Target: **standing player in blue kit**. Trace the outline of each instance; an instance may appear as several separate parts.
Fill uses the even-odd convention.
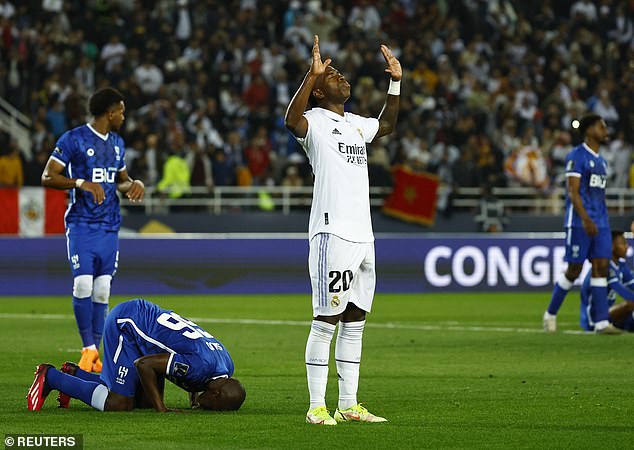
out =
[[[116,191],[122,192],[132,201],[143,200],[145,190],[142,180],[132,180],[126,170],[124,140],[116,133],[124,122],[125,105],[123,96],[114,88],[105,88],[94,93],[89,100],[89,110],[93,118],[91,122],[68,131],[60,137],[42,175],[42,186],[63,190],[70,189],[70,203],[65,215],[67,243],[67,255],[73,276],[73,308],[83,347],[79,364],[82,370],[99,372],[102,366],[98,351],[108,307],[111,282],[117,270],[119,249],[118,236],[121,221],[119,200]]]
[[[573,149],[566,157],[566,169],[567,189],[565,219],[566,240],[565,245],[565,260],[568,264],[567,270],[556,282],[548,308],[543,317],[543,324],[546,332],[556,332],[556,315],[573,283],[579,277],[585,260],[590,260],[592,264],[590,284],[596,315],[595,332],[607,334],[617,334],[621,332],[609,323],[607,292],[607,280],[609,260],[612,254],[611,235],[605,195],[607,172],[607,163],[599,154],[600,146],[608,141],[609,133],[605,121],[597,114],[582,117],[578,130],[584,141]]]

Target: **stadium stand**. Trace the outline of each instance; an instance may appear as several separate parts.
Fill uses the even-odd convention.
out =
[[[251,186],[311,186],[311,173],[303,153],[282,125],[286,105],[308,67],[313,34],[319,34],[323,54],[352,81],[353,93],[348,106],[361,114],[376,115],[381,108],[387,83],[378,44],[387,43],[403,64],[404,80],[397,133],[372,145],[370,163],[371,185],[390,186],[389,168],[397,164],[439,175],[445,192],[478,191],[483,184],[498,188],[530,187],[537,198],[563,185],[563,158],[576,137],[571,122],[589,110],[604,116],[615,138],[603,152],[611,167],[609,187],[633,188],[634,168],[631,163],[634,138],[634,1],[568,0],[533,2],[502,0],[299,1],[225,0],[16,1],[0,0],[0,96],[32,121],[24,125],[15,124],[17,114],[0,107],[0,122],[5,124],[0,158],[7,160],[19,146],[25,184],[38,184],[43,163],[61,132],[84,122],[86,97],[97,88],[110,85],[125,93],[128,117],[124,132],[129,171],[153,186],[159,185],[169,155],[183,157],[189,169],[192,191],[211,198],[214,187]],[[17,135],[20,128],[30,131],[29,140]]]

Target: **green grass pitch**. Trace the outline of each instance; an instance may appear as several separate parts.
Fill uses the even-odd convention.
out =
[[[386,424],[343,424],[333,427],[311,426],[303,422],[308,403],[303,356],[310,317],[310,301],[308,295],[202,296],[155,296],[148,299],[192,319],[223,341],[235,360],[236,374],[247,388],[247,399],[240,412],[224,413],[201,411],[161,414],[153,412],[101,413],[73,399],[70,410],[58,410],[53,393],[39,413],[26,411],[25,395],[35,367],[40,362],[60,363],[78,358],[78,338],[69,297],[0,297],[0,426],[4,433],[83,433],[85,449],[312,448],[392,448],[631,448],[634,434],[632,336],[598,336],[568,332],[578,329],[578,292],[571,292],[559,315],[560,332],[551,336],[541,332],[541,316],[549,297],[549,293],[506,293],[452,293],[417,295],[378,295],[365,332],[359,398],[372,411],[389,419]],[[186,393],[167,382],[166,399],[167,406],[187,408]],[[331,363],[327,396],[328,407],[334,412],[337,399],[336,369]],[[127,299],[115,297],[111,305]]]

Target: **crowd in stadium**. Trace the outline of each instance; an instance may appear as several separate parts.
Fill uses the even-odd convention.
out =
[[[126,123],[123,130],[129,174],[161,189],[184,184],[205,187],[232,185],[312,185],[311,173],[302,150],[283,126],[286,107],[309,67],[313,35],[319,34],[321,53],[352,83],[352,94],[346,108],[358,114],[376,117],[384,104],[388,81],[379,45],[385,42],[400,61],[404,71],[397,131],[368,149],[371,185],[390,186],[390,167],[402,163],[414,170],[436,173],[445,184],[462,187],[528,185],[544,190],[563,184],[563,161],[576,137],[571,123],[589,111],[602,115],[611,129],[612,141],[601,153],[611,165],[609,187],[634,187],[632,159],[634,138],[634,2],[630,0],[565,0],[532,2],[503,0],[377,0],[323,0],[270,2],[261,0],[104,0],[0,0],[0,95],[32,119],[32,149],[21,149],[8,134],[0,134],[0,185],[38,185],[42,169],[62,132],[86,122],[86,98],[99,87],[114,86],[126,97]]]

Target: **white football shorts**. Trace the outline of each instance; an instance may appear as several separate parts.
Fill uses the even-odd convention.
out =
[[[309,269],[311,281],[313,310],[314,316],[329,316],[341,314],[346,308],[347,304],[351,302],[366,312],[370,312],[374,295],[376,280],[374,243],[357,243],[342,239],[332,234],[320,233],[311,238],[309,253]]]

